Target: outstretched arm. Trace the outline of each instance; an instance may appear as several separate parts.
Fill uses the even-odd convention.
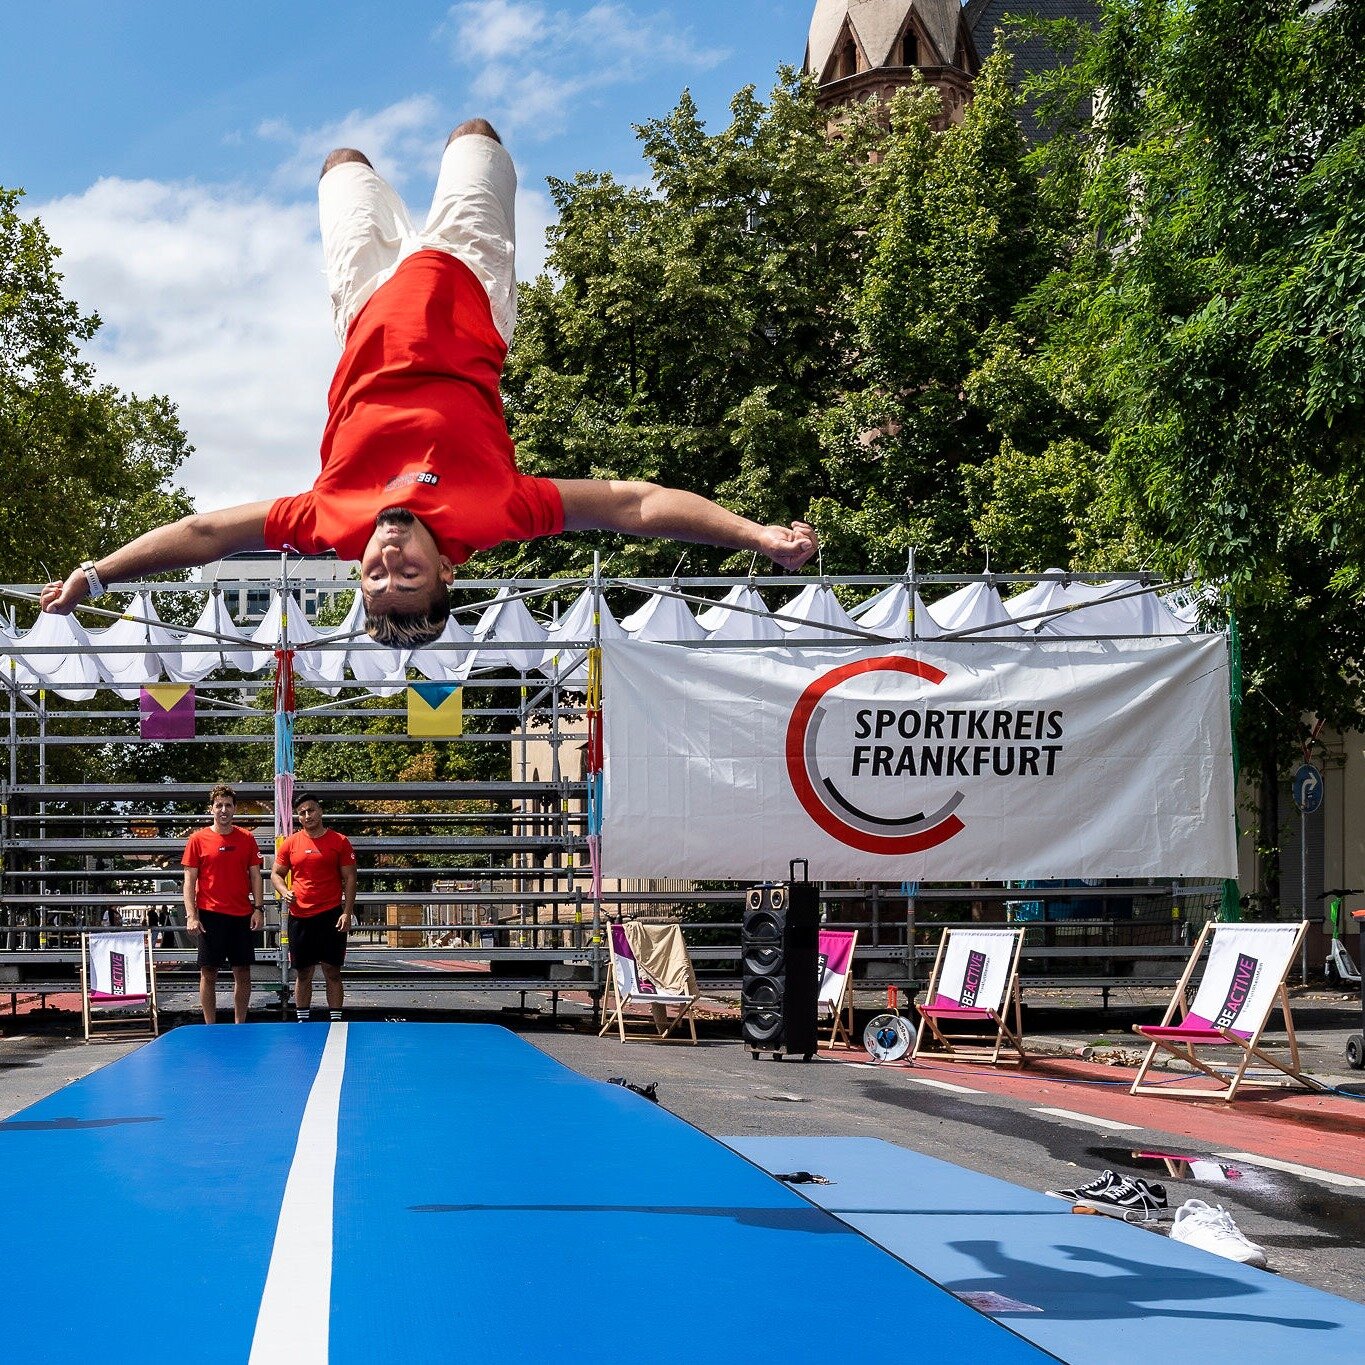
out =
[[[186,517],[150,531],[96,562],[95,569],[102,583],[139,578],[147,574],[207,564],[236,552],[265,548],[264,530],[266,516],[273,502],[268,500]],[[67,614],[90,595],[86,575],[78,568],[63,582],[51,582],[43,588],[40,600],[44,611]]]
[[[599,529],[653,538],[673,539],[761,553],[785,569],[795,570],[811,558],[819,544],[814,528],[804,522],[793,522],[790,527],[762,525],[731,512],[705,497],[681,490],[643,482],[608,480],[554,480],[564,503],[565,531]]]

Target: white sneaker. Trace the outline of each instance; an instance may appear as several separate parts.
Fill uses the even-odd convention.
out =
[[[1238,1228],[1231,1215],[1221,1205],[1214,1207],[1198,1199],[1189,1199],[1176,1211],[1174,1224],[1169,1235],[1173,1239],[1238,1262],[1260,1268],[1267,1266],[1267,1253],[1262,1247],[1249,1240]]]

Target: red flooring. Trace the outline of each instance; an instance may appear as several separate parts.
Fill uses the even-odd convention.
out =
[[[1127,1091],[1135,1070],[1063,1058],[1039,1058],[1024,1070],[921,1058],[914,1066],[915,1073],[1042,1106],[1060,1108],[1191,1139],[1216,1150],[1235,1150],[1365,1179],[1365,1102],[1340,1096],[1245,1085],[1234,1103],[1209,1099],[1168,1099],[1158,1096],[1131,1096]],[[825,1053],[834,1060],[866,1061],[865,1053]],[[1176,1080],[1170,1090],[1208,1083],[1193,1077]],[[888,1074],[906,1069],[905,1063],[884,1065]],[[1148,1080],[1173,1079],[1174,1073],[1152,1073]]]

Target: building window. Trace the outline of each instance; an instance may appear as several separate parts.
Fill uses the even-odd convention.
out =
[[[901,42],[901,65],[908,67],[917,67],[920,63],[918,37],[911,31],[907,31],[903,36]]]
[[[245,616],[249,619],[263,618],[270,608],[272,595],[269,587],[250,588],[246,591]]]
[[[836,72],[836,80],[856,74],[858,67],[857,45],[851,36],[839,50]]]

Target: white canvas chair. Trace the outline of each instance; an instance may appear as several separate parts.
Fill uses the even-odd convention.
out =
[[[1023,1045],[1021,1003],[1017,968],[1025,930],[1021,929],[972,929],[947,929],[942,937],[924,1003],[918,1006],[920,1018],[912,1060],[935,1046],[956,1059],[985,1060],[996,1066],[1007,1043],[1016,1055],[1004,1059],[1024,1067],[1029,1061]],[[995,1032],[958,1029],[961,1024],[992,1025]]]
[[[854,1045],[852,1036],[854,1023],[852,980],[852,963],[857,941],[857,931],[820,930],[818,940],[819,963],[821,975],[818,998],[819,1014],[831,1023],[830,1034],[823,1044],[830,1048],[840,1045],[851,1049]]]
[[[87,933],[82,958],[82,986],[83,1018],[86,1041],[123,1039],[157,1035],[159,1030],[154,961],[150,929]]]
[[[680,1034],[674,1034],[686,1022],[693,1045],[697,1042],[694,1011],[699,995],[695,977],[678,924],[648,925],[637,921],[627,924],[611,923],[608,938],[612,970],[610,984],[615,1007],[598,1032],[601,1038],[615,1025],[622,1042],[645,1039],[656,1041],[688,1041]],[[654,1031],[629,1037],[626,1025],[645,1022],[639,1015],[628,1015],[629,1006],[649,1005],[648,1021]]]
[[[1308,926],[1306,921],[1286,924],[1207,924],[1200,935],[1160,1025],[1133,1025],[1134,1032],[1151,1044],[1130,1089],[1131,1094],[1158,1094],[1166,1098],[1209,1097],[1232,1101],[1254,1059],[1311,1089],[1324,1088],[1301,1072],[1297,1044],[1285,982]],[[1143,1083],[1159,1052],[1168,1052],[1218,1082],[1218,1087],[1193,1089]],[[1260,1042],[1272,1010],[1278,1002],[1283,1013],[1289,1048],[1288,1062],[1267,1053]],[[1240,1054],[1236,1067],[1216,1067],[1198,1056],[1206,1048],[1233,1049]],[[1189,984],[1207,948],[1209,958],[1192,1005],[1188,996]]]

